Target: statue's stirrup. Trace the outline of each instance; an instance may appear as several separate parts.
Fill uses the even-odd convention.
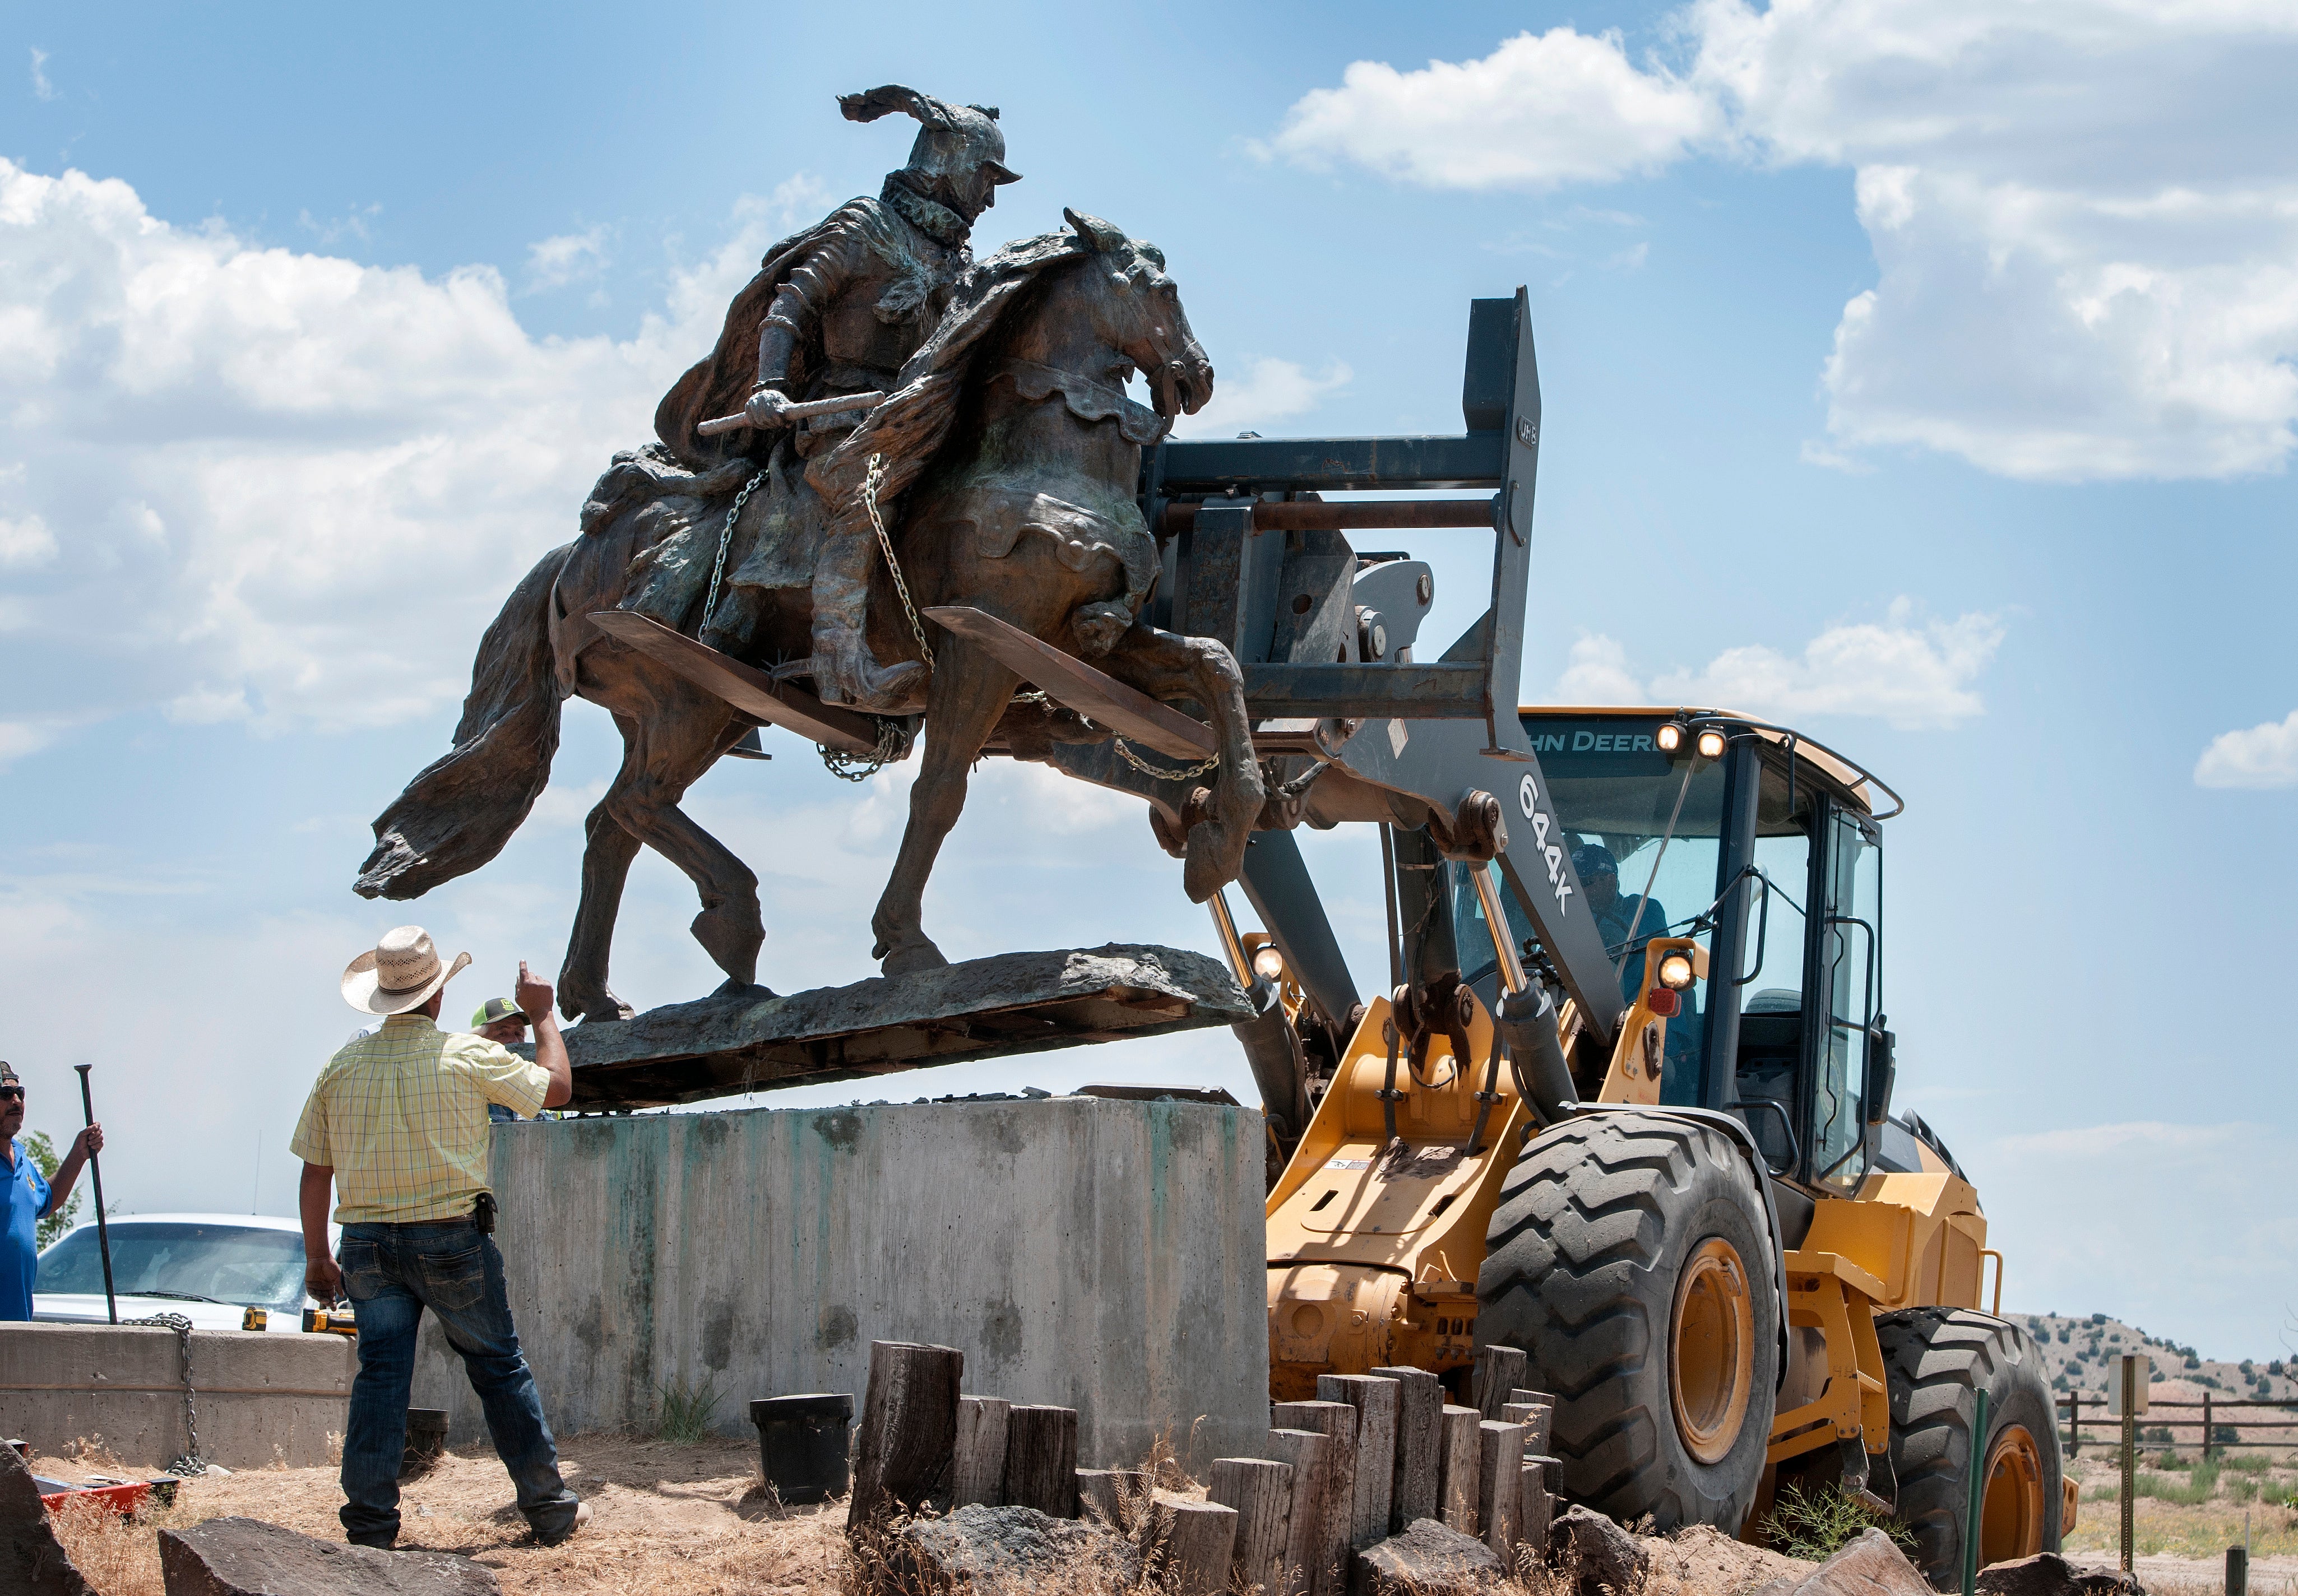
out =
[[[886,667],[878,666],[865,658],[855,661],[852,681],[816,677],[817,690],[823,702],[867,712],[885,715],[915,713],[926,676],[925,667],[917,662],[905,660]]]

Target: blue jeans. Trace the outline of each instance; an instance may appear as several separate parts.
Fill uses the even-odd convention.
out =
[[[555,1444],[511,1319],[500,1254],[492,1239],[467,1222],[433,1225],[352,1224],[342,1228],[338,1255],[346,1293],[357,1307],[359,1368],[351,1395],[341,1480],[347,1501],[338,1515],[352,1543],[390,1547],[400,1529],[398,1476],[402,1462],[417,1330],[426,1307],[438,1315],[450,1344],[463,1359],[497,1451],[516,1487],[517,1506],[541,1540],[556,1540],[571,1527],[579,1501],[558,1475]]]

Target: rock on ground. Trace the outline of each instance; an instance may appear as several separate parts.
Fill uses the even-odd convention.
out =
[[[1650,1558],[1642,1542],[1607,1516],[1576,1503],[1551,1522],[1549,1556],[1552,1562],[1568,1554],[1575,1564],[1578,1596],[1600,1596],[1604,1591],[1621,1596],[1640,1590],[1650,1569]]]
[[[158,1538],[167,1596],[496,1596],[499,1587],[494,1573],[470,1559],[450,1553],[416,1551],[389,1552],[320,1540],[256,1519],[225,1517],[181,1530],[161,1530]]]
[[[1433,1519],[1417,1519],[1404,1530],[1360,1552],[1352,1564],[1349,1588],[1351,1596],[1471,1596],[1500,1582],[1505,1572],[1498,1557],[1481,1541]]]
[[[1988,1567],[1979,1573],[1975,1585],[1981,1596],[2141,1596],[2142,1588],[2135,1578],[2118,1570],[2073,1565],[2058,1554],[2046,1552]]]
[[[1057,1519],[1027,1507],[988,1507],[977,1504],[963,1507],[941,1518],[915,1520],[903,1528],[897,1538],[915,1582],[933,1590],[960,1590],[972,1584],[1026,1585],[1056,1578],[1073,1579],[1099,1568],[1114,1582],[1129,1584],[1140,1579],[1140,1555],[1126,1539],[1090,1521]]]
[[[59,1542],[29,1468],[11,1445],[0,1444],[0,1591],[31,1596],[96,1596]]]
[[[1889,1536],[1880,1529],[1871,1528],[1861,1533],[1808,1574],[1778,1579],[1760,1587],[1753,1596],[1934,1596],[1930,1587]]]
[[[1770,1549],[1740,1542],[1709,1526],[1695,1524],[1672,1533],[1665,1538],[1639,1537],[1655,1580],[1671,1580],[1687,1591],[1715,1593],[1718,1596],[1748,1590],[1782,1578],[1798,1578],[1819,1566],[1814,1562],[1791,1558]]]

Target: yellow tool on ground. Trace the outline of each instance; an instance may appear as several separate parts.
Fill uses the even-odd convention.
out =
[[[1314,1104],[1267,1197],[1272,1397],[1313,1397],[1317,1376],[1411,1364],[1438,1372],[1461,1402],[1477,1348],[1500,1343],[1528,1352],[1533,1383],[1554,1394],[1561,1493],[1620,1517],[1756,1532],[1780,1491],[1841,1487],[1912,1526],[1918,1566],[1943,1590],[1960,1578],[1978,1393],[1988,1394],[1980,1553],[1983,1564],[2054,1548],[2074,1517],[2042,1364],[2024,1332],[1999,1317],[2002,1266],[1972,1186],[1920,1116],[1890,1114],[1894,1040],[1884,1014],[1881,823],[1901,806],[1872,773],[1804,736],[1751,718],[1704,709],[1527,709],[1520,716],[1547,786],[1543,806],[1523,795],[1538,848],[1478,846],[1466,824],[1384,825],[1393,992],[1321,1030],[1279,952],[1219,921],[1243,978],[1291,1018],[1302,1089],[1284,1079],[1277,1049],[1245,1038],[1269,1104]],[[1546,924],[1577,912],[1600,931],[1605,965],[1541,941],[1520,898],[1552,889]],[[1609,984],[1624,1007],[1608,1039],[1567,998]],[[1280,944],[1305,949],[1324,921],[1287,926],[1282,903],[1261,902]],[[1524,857],[1545,858],[1549,882],[1515,873]]]

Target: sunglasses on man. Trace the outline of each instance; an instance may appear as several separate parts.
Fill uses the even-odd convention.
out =
[[[25,1088],[20,1085],[0,1085],[0,1102],[10,1101],[23,1101],[25,1097]]]

